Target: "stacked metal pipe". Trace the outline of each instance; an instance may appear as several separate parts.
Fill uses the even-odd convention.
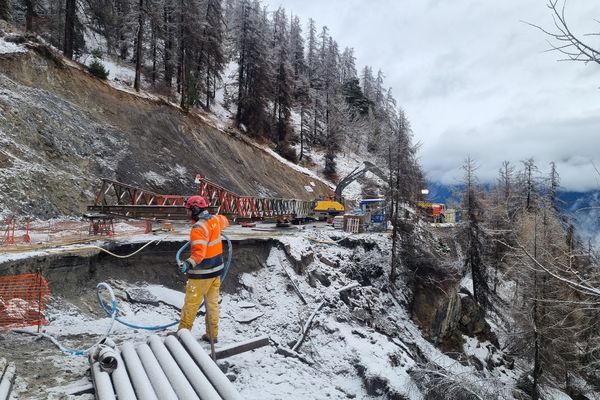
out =
[[[110,400],[114,399],[125,400],[181,399],[198,400],[241,400],[241,397],[232,384],[187,329],[178,332],[179,341],[176,336],[168,336],[165,340],[155,335],[151,336],[146,343],[135,345],[131,343],[124,343],[120,349],[115,349],[117,364],[116,369],[107,371],[103,370],[101,360],[90,357],[92,376],[96,393],[96,400]]]
[[[8,363],[5,358],[0,358],[0,400],[6,400],[9,398],[14,380],[15,379],[16,367],[13,362]]]

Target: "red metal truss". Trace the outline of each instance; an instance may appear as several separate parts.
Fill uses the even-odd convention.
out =
[[[239,195],[228,190],[197,174],[195,182],[199,185],[198,194],[204,197],[209,203],[212,206],[218,207],[220,213],[236,215],[239,219],[253,219],[286,216],[301,218],[311,215],[314,208],[314,202],[295,199],[267,198],[244,196]]]
[[[189,219],[184,206],[187,197],[178,195],[162,195],[132,186],[108,179],[103,179],[102,187],[97,194],[94,205],[88,206],[88,210],[103,214],[99,216],[89,215],[90,219],[99,218],[103,215],[111,215],[129,218],[140,218],[150,220],[185,220]],[[266,198],[239,195],[224,188],[197,174],[196,181],[199,185],[198,194],[204,197],[209,204],[210,211],[241,219],[259,219],[286,216],[298,218],[303,218],[311,215],[314,208],[314,202],[294,199]]]
[[[171,219],[175,220],[188,219],[184,205],[185,203],[185,197],[180,195],[165,195],[159,194],[129,185],[108,179],[103,179],[103,183],[96,197],[94,204],[88,207],[88,210],[98,212],[105,214],[133,218],[156,219]]]

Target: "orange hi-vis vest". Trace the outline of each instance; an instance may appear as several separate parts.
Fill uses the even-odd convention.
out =
[[[190,234],[190,243],[192,251],[191,257],[186,260],[191,264],[191,268],[187,272],[189,278],[203,279],[212,278],[218,276],[222,273],[224,267],[222,254],[223,250],[221,232],[225,228],[229,226],[229,222],[225,216],[221,215],[211,215],[205,212],[200,218],[192,227]]]

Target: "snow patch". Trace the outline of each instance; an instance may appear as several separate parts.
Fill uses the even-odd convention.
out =
[[[7,42],[4,38],[0,37],[0,54],[22,53],[26,53],[28,51],[24,46],[10,42]]]
[[[160,186],[164,185],[167,181],[168,180],[164,177],[152,171],[149,171],[143,174],[143,175],[145,179],[159,186]]]

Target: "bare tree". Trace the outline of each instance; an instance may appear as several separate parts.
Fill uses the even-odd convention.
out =
[[[567,0],[548,0],[547,6],[550,10],[554,21],[554,29],[548,30],[538,25],[532,23],[524,22],[540,30],[550,37],[548,42],[551,47],[549,51],[557,51],[566,57],[561,60],[579,61],[587,63],[592,62],[600,64],[600,50],[596,49],[581,37],[573,33],[567,22],[565,11]],[[584,37],[599,36],[600,32],[596,32],[581,35]]]
[[[487,306],[489,292],[487,272],[486,267],[482,259],[484,236],[484,232],[480,224],[483,217],[483,208],[480,201],[481,195],[476,174],[477,167],[474,161],[469,157],[465,161],[463,168],[465,174],[463,182],[465,189],[464,189],[462,205],[465,215],[465,220],[463,226],[462,233],[466,241],[465,268],[471,272],[473,284],[473,295],[478,304],[485,310]]]

